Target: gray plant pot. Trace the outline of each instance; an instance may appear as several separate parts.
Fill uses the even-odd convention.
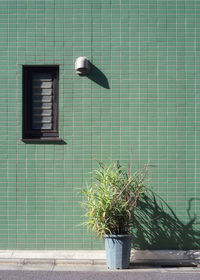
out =
[[[104,236],[105,240],[105,246],[107,263],[107,267],[110,269],[125,269],[129,268],[130,260],[131,245],[132,235],[106,235]]]

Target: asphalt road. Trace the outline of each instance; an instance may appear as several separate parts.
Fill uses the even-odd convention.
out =
[[[158,271],[124,271],[110,272],[112,271],[104,272],[80,272],[72,271],[74,272],[67,271],[63,272],[39,271],[13,271],[0,271],[0,280],[196,280],[200,280],[200,271],[163,271],[158,272]]]

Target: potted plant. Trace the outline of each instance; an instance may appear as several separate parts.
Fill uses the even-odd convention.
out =
[[[84,203],[86,210],[87,221],[86,222],[89,228],[95,232],[99,238],[105,237],[105,244],[107,263],[108,268],[115,269],[123,269],[129,267],[132,235],[130,234],[133,223],[134,213],[138,202],[145,190],[145,186],[144,182],[147,171],[147,166],[131,175],[130,171],[120,166],[118,162],[105,165],[99,161],[99,168],[92,172],[91,182],[84,191],[86,199]]]

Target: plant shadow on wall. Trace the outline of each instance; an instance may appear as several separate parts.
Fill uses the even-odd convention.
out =
[[[197,224],[195,215],[190,214],[191,210],[192,202],[197,199],[190,199],[187,210],[189,221],[186,223],[182,222],[176,215],[174,212],[164,200],[157,195],[150,191],[149,190],[148,194],[144,194],[142,201],[139,202],[137,208],[137,212],[135,213],[134,222],[133,244],[135,249],[177,249],[181,250],[194,249],[200,249],[200,230],[195,230],[195,225]]]
[[[91,69],[88,75],[87,76],[88,78],[102,87],[106,89],[110,89],[109,83],[108,80],[102,71],[94,65],[95,64],[90,63],[91,67]]]

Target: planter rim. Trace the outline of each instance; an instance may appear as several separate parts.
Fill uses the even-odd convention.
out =
[[[105,238],[122,238],[126,237],[129,238],[133,238],[133,235],[129,234],[111,234],[109,235],[110,234],[102,236]]]

